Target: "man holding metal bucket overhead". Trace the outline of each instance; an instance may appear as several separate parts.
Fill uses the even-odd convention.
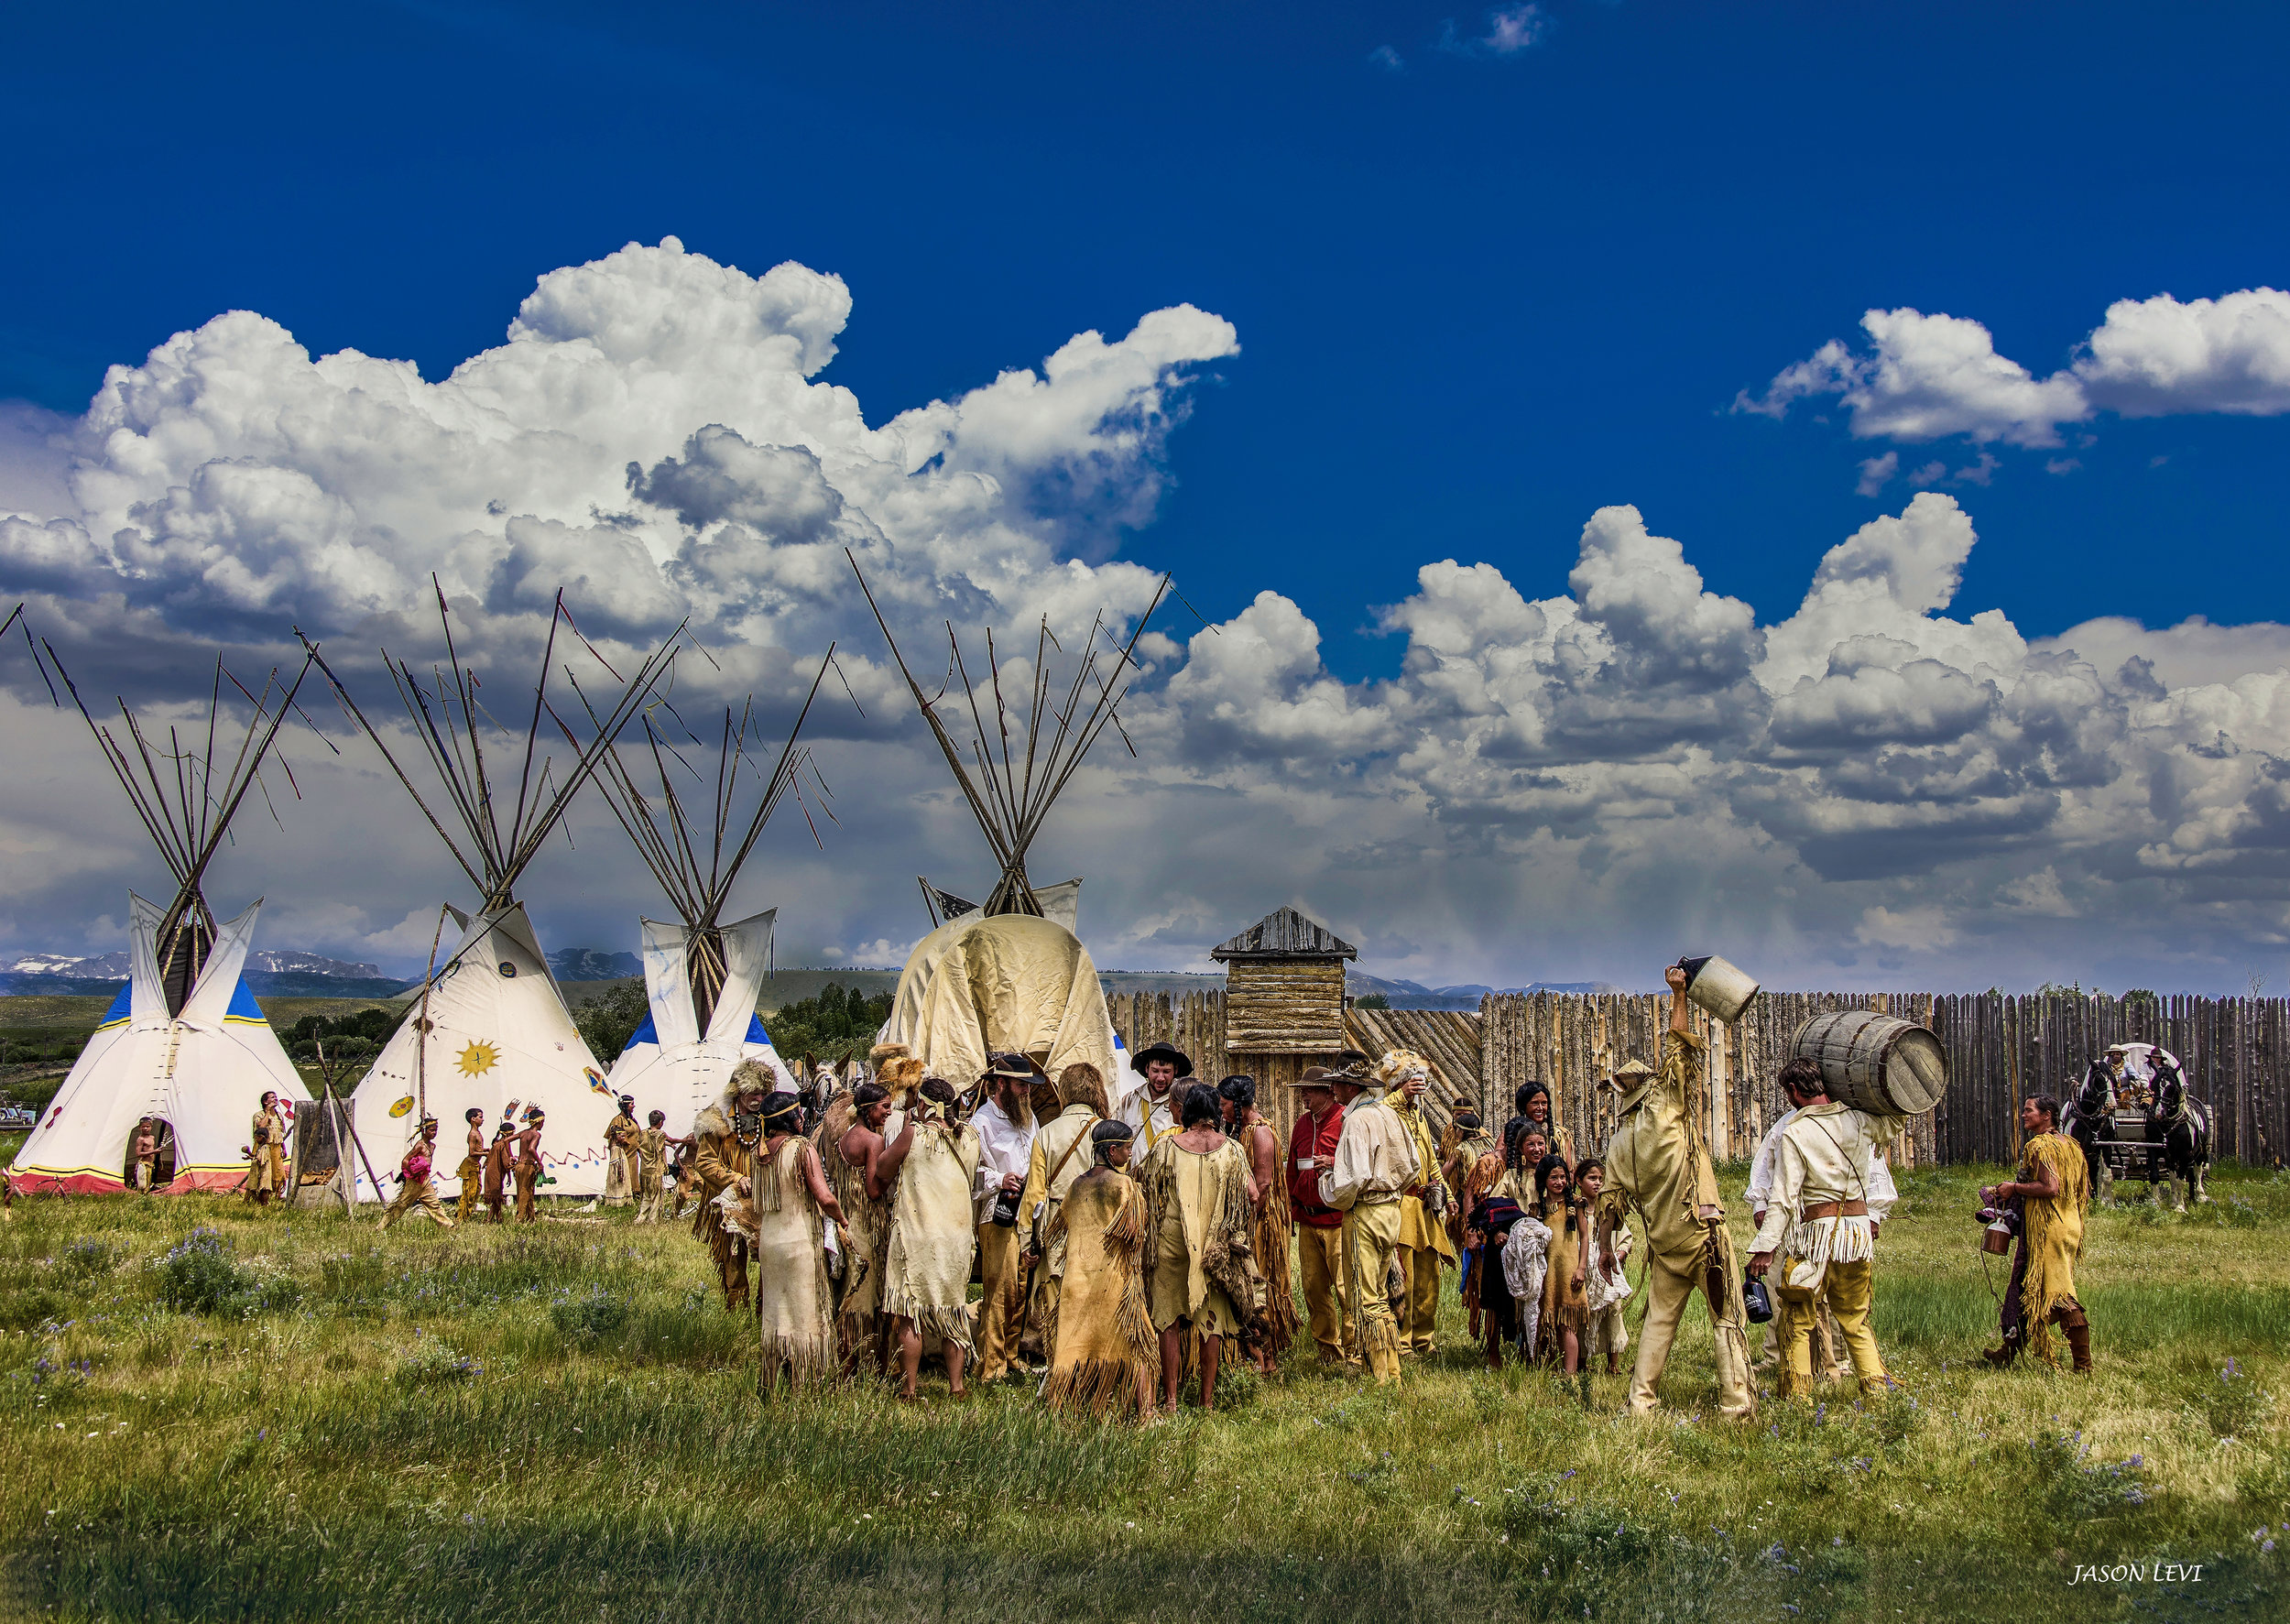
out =
[[[1740,1281],[1708,1150],[1696,1123],[1692,1099],[1700,1077],[1703,1047],[1689,1030],[1687,966],[1674,964],[1665,971],[1673,999],[1671,1019],[1663,1041],[1659,1073],[1618,1076],[1619,1123],[1608,1147],[1607,1164],[1615,1188],[1641,1212],[1648,1240],[1650,1292],[1628,1406],[1633,1414],[1659,1409],[1656,1390],[1687,1302],[1698,1287],[1709,1302],[1716,1341],[1720,1414],[1738,1419],[1753,1415]],[[1727,999],[1736,1012],[1756,987],[1748,982],[1748,992]]]

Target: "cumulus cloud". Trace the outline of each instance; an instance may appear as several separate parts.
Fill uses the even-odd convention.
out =
[[[1083,932],[1106,967],[1184,965],[1271,907],[1295,902],[1356,935],[1383,969],[1433,980],[1651,979],[1685,945],[1716,945],[1775,985],[2021,985],[2048,977],[2238,987],[2290,934],[2290,627],[2100,619],[2032,642],[2001,612],[1957,603],[1978,531],[1957,495],[1925,487],[1829,547],[1790,614],[1768,622],[1710,583],[1726,562],[1624,505],[1588,514],[1566,562],[1531,578],[1428,548],[1410,594],[1369,612],[1395,651],[1388,674],[1350,681],[1328,669],[1319,624],[1243,565],[1201,586],[1243,606],[1182,641],[1166,627],[1140,642],[1150,671],[1030,855],[1036,878],[1088,876]],[[229,312],[114,371],[79,419],[20,418],[0,573],[99,692],[125,692],[169,722],[218,641],[259,665],[299,623],[370,676],[373,641],[428,659],[427,577],[435,573],[495,695],[524,692],[557,593],[606,655],[689,621],[710,653],[678,671],[680,713],[754,693],[779,717],[838,635],[865,720],[841,700],[812,723],[827,789],[766,836],[741,901],[779,906],[785,956],[894,958],[925,923],[911,878],[990,884],[984,845],[916,722],[843,560],[855,552],[926,681],[941,669],[940,623],[1024,635],[1043,618],[1071,650],[1100,611],[1133,625],[1158,572],[1119,554],[1155,508],[1192,382],[1238,349],[1231,325],[1188,305],[1146,313],[1121,335],[1085,333],[954,397],[867,418],[831,373],[852,301],[840,279],[791,264],[754,278],[666,241],[543,276],[506,339],[439,379],[351,351],[314,358],[265,317]],[[323,745],[297,726],[282,777],[213,877],[228,906],[267,890],[269,940],[419,969],[453,866],[379,764],[339,730]],[[17,660],[0,696],[0,850],[12,883],[0,948],[114,947],[121,884],[165,885],[79,728]],[[1916,322],[1888,327],[1902,371],[1842,358],[1875,421],[1989,425],[1998,444],[2065,420],[2045,380],[1997,358],[1982,333]],[[2076,387],[2135,408],[2160,389],[2259,403],[2266,306],[2128,313],[2071,373]],[[553,942],[623,948],[658,898],[599,806],[583,802],[524,887]],[[1007,687],[1030,675],[1031,642],[1003,649]],[[1887,451],[1863,471],[1879,491],[1903,471]]]
[[[1976,321],[1906,308],[1868,311],[1860,321],[1870,346],[1859,350],[1836,339],[1776,375],[1761,397],[1738,396],[1735,409],[1781,417],[1800,398],[1835,396],[1847,407],[1853,436],[1914,443],[1952,437],[2034,448],[2058,447],[2063,425],[2086,422],[2103,410],[2131,417],[2208,413],[2268,416],[2290,412],[2290,294],[2263,287],[2183,303],[2169,294],[2116,301],[2068,365],[2043,376],[1997,352],[1990,331]]]

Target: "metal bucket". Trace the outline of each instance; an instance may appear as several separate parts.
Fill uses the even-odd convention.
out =
[[[1902,1019],[1858,1008],[1813,1017],[1799,1026],[1790,1043],[1791,1057],[1810,1059],[1819,1065],[1829,1097],[1872,1113],[1914,1117],[1929,1110],[1946,1095],[1946,1056],[1936,1036],[1926,1028]]]
[[[1687,976],[1686,995],[1689,1001],[1700,1007],[1720,1021],[1729,1024],[1735,1021],[1760,989],[1760,983],[1720,956],[1686,957],[1678,961]]]

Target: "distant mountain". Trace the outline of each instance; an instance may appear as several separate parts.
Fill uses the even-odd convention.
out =
[[[607,952],[588,948],[567,948],[551,952],[546,957],[552,975],[561,982],[601,981],[639,976],[643,973],[639,955],[626,952]]]
[[[0,974],[56,976],[92,980],[125,981],[129,974],[129,954],[122,951],[93,956],[77,956],[50,954],[23,955],[1,970]]]
[[[1380,993],[1394,1009],[1419,1009],[1477,1012],[1484,997],[1490,993],[1615,994],[1628,990],[1602,981],[1557,984],[1538,982],[1521,986],[1497,988],[1482,984],[1458,984],[1431,988],[1409,980],[1386,980],[1355,970],[1347,970],[1346,993],[1354,997]]]
[[[385,975],[376,964],[343,961],[298,950],[256,949],[249,954],[242,975],[250,990],[259,995],[350,997],[387,997],[415,983]],[[113,988],[129,978],[129,955],[124,951],[97,955],[24,954],[0,970],[0,994],[97,993]]]

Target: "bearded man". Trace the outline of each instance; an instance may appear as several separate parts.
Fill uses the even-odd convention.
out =
[[[976,1335],[978,1379],[988,1382],[1004,1377],[1024,1325],[1024,1278],[1021,1234],[1017,1218],[1037,1129],[1029,1099],[1032,1073],[1030,1066],[1018,1071],[990,1070],[984,1080],[990,1095],[970,1118],[980,1144],[974,1193],[974,1216],[982,1285]]]
[[[1648,1414],[1660,1407],[1656,1390],[1688,1299],[1699,1288],[1709,1304],[1715,1335],[1720,1414],[1734,1419],[1754,1415],[1739,1272],[1709,1152],[1700,1135],[1695,1104],[1701,1074],[1701,1043],[1691,1034],[1685,970],[1674,965],[1664,974],[1674,999],[1659,1073],[1649,1073],[1638,1063],[1619,1069],[1615,1080],[1627,1083],[1606,1160],[1615,1188],[1641,1213],[1648,1242],[1648,1308],[1641,1328],[1630,1399],[1630,1413]]]

